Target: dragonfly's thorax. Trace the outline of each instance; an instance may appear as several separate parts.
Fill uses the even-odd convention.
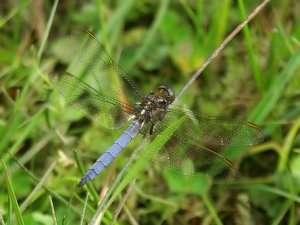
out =
[[[162,120],[164,117],[167,111],[167,107],[174,101],[175,97],[175,95],[173,91],[169,88],[163,85],[160,85],[156,90],[151,92],[149,95],[144,97],[141,103],[138,104],[134,111],[134,116],[139,120],[145,122],[155,123]]]

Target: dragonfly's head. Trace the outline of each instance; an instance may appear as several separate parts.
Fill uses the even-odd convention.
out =
[[[164,85],[159,85],[154,92],[154,94],[163,98],[167,100],[168,104],[171,104],[175,99],[175,94],[173,90],[168,87]]]

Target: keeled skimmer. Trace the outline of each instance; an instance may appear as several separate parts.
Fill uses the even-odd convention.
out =
[[[148,95],[143,96],[126,74],[112,59],[107,53],[102,45],[90,31],[74,31],[70,43],[74,58],[73,65],[65,72],[49,75],[51,82],[66,99],[70,103],[87,117],[103,127],[113,129],[120,128],[127,124],[127,128],[121,135],[96,161],[84,175],[78,185],[82,186],[92,179],[111,163],[114,158],[127,146],[131,140],[137,136],[141,138],[152,137],[156,135],[168,135],[168,141],[157,151],[149,156],[155,164],[173,171],[178,171],[186,175],[191,175],[199,172],[216,175],[223,168],[227,168],[230,173],[235,173],[232,162],[219,152],[226,146],[234,146],[253,145],[262,142],[262,134],[257,126],[249,122],[245,122],[223,119],[206,115],[201,113],[195,113],[186,108],[172,104],[175,98],[174,92],[168,87],[164,85],[160,85]],[[169,125],[181,119],[180,126],[170,133],[163,132]]]

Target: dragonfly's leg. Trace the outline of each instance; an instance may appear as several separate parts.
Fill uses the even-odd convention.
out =
[[[164,111],[160,113],[159,120],[160,121],[162,121],[166,114],[166,113],[165,109]]]
[[[154,123],[151,124],[150,132],[149,132],[151,136],[154,132],[155,128],[155,127]]]

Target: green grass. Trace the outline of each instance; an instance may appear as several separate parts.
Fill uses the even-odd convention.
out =
[[[129,145],[115,161],[92,182],[83,188],[76,187],[81,175],[93,162],[116,138],[122,129],[117,132],[106,130],[87,120],[64,100],[51,85],[47,75],[69,67],[70,60],[65,48],[68,32],[78,27],[90,30],[101,40],[112,56],[129,74],[144,93],[149,93],[157,84],[164,83],[172,87],[177,94],[199,67],[238,24],[258,5],[261,1],[189,1],[183,0],[147,1],[103,1],[99,0],[80,4],[68,1],[50,2],[25,1],[0,4],[0,153],[1,159],[0,174],[0,220],[2,224],[87,224],[96,219],[107,225],[114,218],[116,224],[196,224],[299,224],[300,160],[299,142],[300,110],[299,96],[300,84],[300,20],[299,16],[300,4],[296,1],[284,1],[274,0],[240,32],[179,99],[177,103],[208,114],[248,120],[259,124],[265,136],[265,141],[259,145],[225,153],[232,159],[239,172],[238,179],[219,182],[211,178],[195,179],[174,175],[154,168],[141,157],[127,165],[136,144]],[[155,151],[164,140],[157,139],[148,145],[148,150]],[[107,189],[110,193],[104,198]]]

